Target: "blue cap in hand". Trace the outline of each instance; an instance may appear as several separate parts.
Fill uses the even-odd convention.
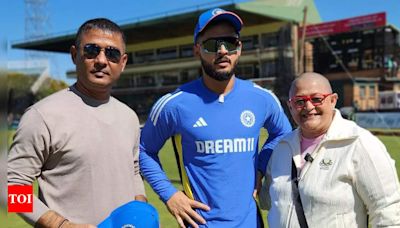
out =
[[[119,207],[112,212],[109,217],[108,217],[102,222],[98,226],[98,228],[159,228],[159,217],[157,211],[154,207],[147,203],[139,201],[132,201]]]

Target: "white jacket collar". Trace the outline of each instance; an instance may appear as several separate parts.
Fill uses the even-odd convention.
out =
[[[335,114],[332,122],[324,138],[324,140],[328,141],[333,140],[346,140],[356,138],[359,134],[359,129],[356,124],[355,122],[345,119],[342,117],[340,111],[337,109],[335,109]]]
[[[352,139],[357,137],[359,133],[358,134],[359,129],[356,124],[352,121],[347,120],[342,117],[339,110],[335,108],[335,114],[332,122],[329,128],[322,141],[341,140],[345,140]],[[300,151],[300,128],[298,128],[293,131],[285,136],[281,141],[289,144],[293,151]]]

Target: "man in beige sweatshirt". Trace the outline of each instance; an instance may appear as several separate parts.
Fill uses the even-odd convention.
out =
[[[139,121],[134,111],[110,95],[112,84],[118,79],[126,64],[128,56],[125,52],[125,38],[119,26],[107,19],[97,18],[86,22],[79,28],[75,43],[70,49],[72,60],[76,66],[77,82],[72,86],[56,93],[31,106],[22,117],[8,156],[8,185],[30,185],[37,179],[39,186],[39,195],[33,199],[33,213],[21,213],[22,217],[29,223],[38,227],[91,227],[99,223],[110,214],[112,210],[125,203],[134,200],[146,201],[142,179],[139,173],[138,160]]]

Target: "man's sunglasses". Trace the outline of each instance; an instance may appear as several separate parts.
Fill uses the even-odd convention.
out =
[[[306,105],[307,101],[310,101],[313,105],[314,106],[319,106],[322,104],[326,97],[327,97],[333,94],[331,93],[327,94],[316,94],[309,96],[295,96],[289,99],[289,102],[291,102],[298,108],[302,108]]]
[[[103,48],[97,45],[97,44],[89,43],[91,44],[87,44],[83,47],[83,51],[85,58],[89,59],[93,59],[97,57],[103,49]],[[104,48],[104,53],[108,61],[114,62],[115,63],[119,63],[119,62],[121,58],[121,54],[120,50],[114,47],[109,46],[109,47]]]
[[[217,53],[221,46],[223,44],[225,48],[228,52],[228,54],[232,54],[237,52],[239,50],[240,46],[240,42],[238,38],[236,37],[218,37],[214,38],[210,38],[202,42],[201,46],[204,52],[209,53]]]

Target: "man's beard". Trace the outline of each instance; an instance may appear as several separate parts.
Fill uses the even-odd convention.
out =
[[[216,71],[213,65],[208,63],[204,60],[201,57],[201,61],[202,67],[205,73],[212,78],[218,81],[224,81],[228,80],[234,75],[235,69],[237,65],[237,61],[233,63],[233,68],[229,71],[220,72]],[[216,61],[218,61],[217,59]]]

